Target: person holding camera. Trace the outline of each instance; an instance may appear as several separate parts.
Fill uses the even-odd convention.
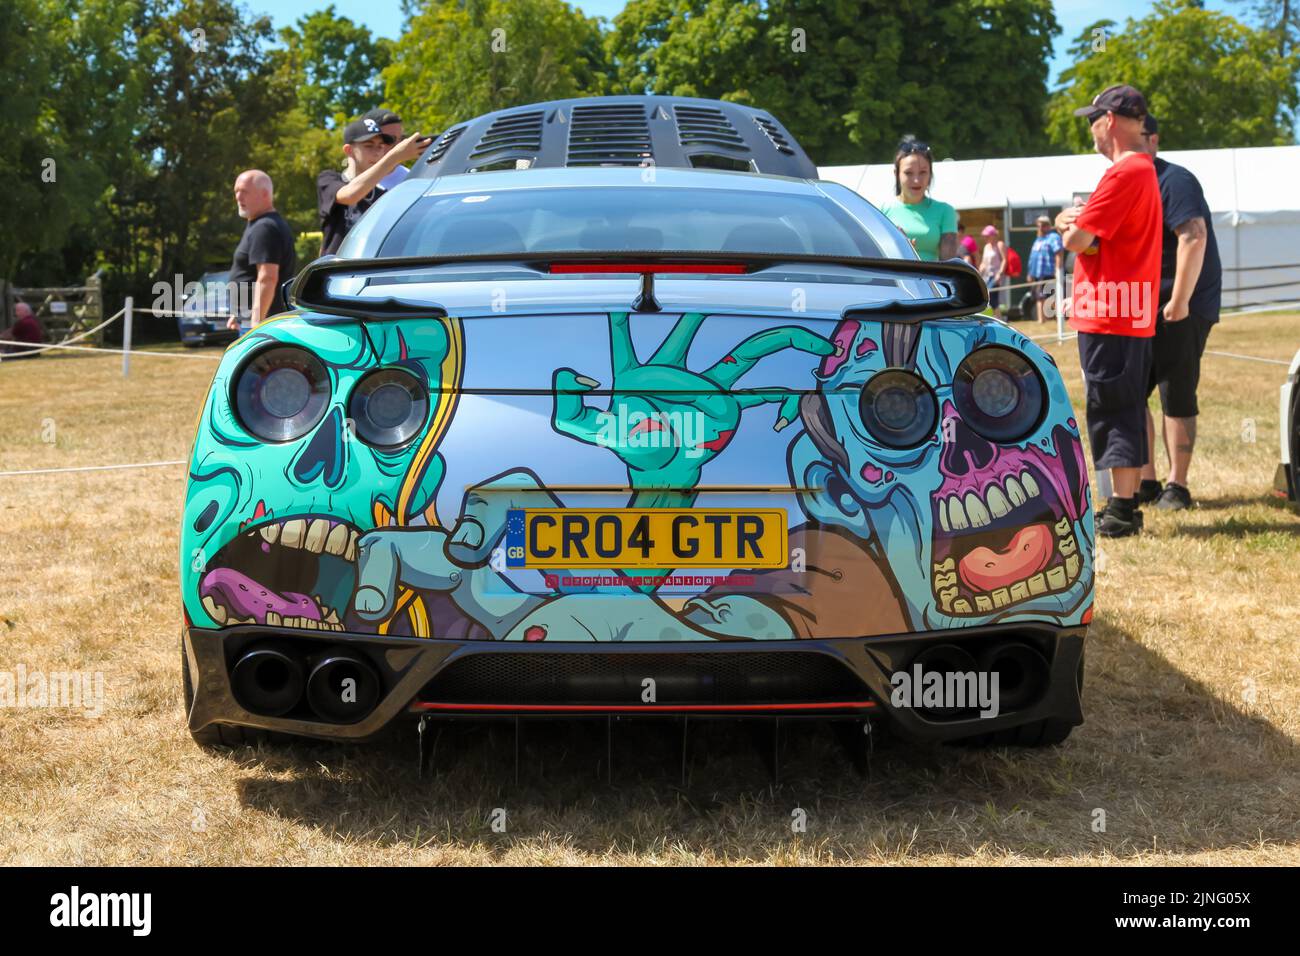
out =
[[[431,144],[432,138],[423,136],[418,132],[400,141],[384,131],[375,117],[365,116],[345,126],[343,151],[348,163],[343,170],[329,169],[321,172],[317,178],[318,210],[322,232],[321,255],[335,254],[348,233],[360,218],[385,192],[380,182],[404,162],[414,160]]]

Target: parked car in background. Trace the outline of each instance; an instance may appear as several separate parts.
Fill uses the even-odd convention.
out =
[[[197,347],[209,344],[226,344],[238,338],[238,333],[227,328],[227,321],[229,314],[229,270],[204,273],[199,280],[200,290],[185,299],[177,319],[180,341],[187,347]]]

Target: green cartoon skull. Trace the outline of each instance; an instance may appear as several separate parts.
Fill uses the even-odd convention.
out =
[[[192,455],[181,542],[182,591],[187,618],[198,627],[249,623],[343,630],[356,576],[357,538],[379,525],[418,526],[435,523],[434,501],[445,467],[435,448],[450,416],[460,369],[460,332],[455,320],[420,319],[387,322],[323,324],[293,315],[262,326],[241,338],[224,356],[204,406]],[[282,443],[258,438],[241,420],[233,403],[240,377],[250,360],[267,350],[285,346],[305,349],[322,364],[329,383],[323,413],[306,433]],[[360,380],[378,369],[403,368],[429,391],[424,425],[408,440],[393,448],[376,448],[359,437],[349,415],[349,403]]]

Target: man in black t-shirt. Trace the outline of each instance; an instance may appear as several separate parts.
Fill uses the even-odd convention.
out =
[[[375,117],[368,115],[345,126],[343,151],[347,159],[345,170],[330,169],[321,172],[317,180],[318,210],[322,231],[321,255],[336,254],[346,235],[360,218],[385,193],[380,184],[399,164],[417,158],[432,140],[417,133],[398,142],[391,134],[384,133]]]
[[[241,317],[247,316],[253,326],[286,309],[281,292],[282,283],[293,277],[296,270],[296,256],[293,233],[285,219],[274,209],[272,179],[262,170],[247,170],[237,177],[234,189],[239,215],[248,221],[233,257],[229,279],[231,316],[227,324],[232,330],[239,331]]]
[[[1170,466],[1167,483],[1161,488],[1151,459],[1142,470],[1138,498],[1142,502],[1153,502],[1161,510],[1181,510],[1192,506],[1187,477],[1195,442],[1198,408],[1196,395],[1202,356],[1211,327],[1219,320],[1222,279],[1222,269],[1211,214],[1199,181],[1189,170],[1156,157],[1159,140],[1157,120],[1148,114],[1143,128],[1147,152],[1153,157],[1159,183],[1163,216],[1161,286],[1147,395],[1159,387],[1164,420],[1164,443]],[[1147,412],[1148,448],[1154,448],[1154,420]]]

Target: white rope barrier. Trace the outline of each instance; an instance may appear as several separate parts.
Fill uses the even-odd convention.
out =
[[[109,324],[124,314],[126,309],[122,309],[93,328],[82,332],[65,340],[60,343],[54,344],[34,345],[19,352],[5,354],[0,352],[0,359],[31,355],[49,349],[66,347],[75,342],[80,341],[104,328]]]
[[[104,356],[122,356],[124,377],[129,373],[129,356],[134,355],[156,356],[219,361],[220,355],[194,354],[130,348],[131,324],[132,313],[140,312],[160,316],[187,316],[205,318],[230,318],[228,313],[184,312],[135,307],[130,296],[126,305],[116,313],[104,320],[98,325],[57,343],[48,343],[21,347],[21,351],[0,352],[0,361],[26,358],[52,350],[79,351]],[[124,329],[124,347],[115,349],[104,347],[78,346],[72,343],[79,342],[103,329],[115,320],[126,317]]]
[[[44,346],[44,348],[85,352],[104,356],[141,355],[215,361],[219,361],[222,356],[208,354],[175,352],[156,350],[132,349],[117,349],[100,347],[67,345],[60,343]],[[7,356],[12,359],[17,356]]]
[[[1226,352],[1206,350],[1203,354],[1234,358],[1284,366],[1289,366],[1290,362],[1285,360]]]
[[[170,466],[188,464],[187,460],[166,461],[74,467],[4,471],[0,471],[0,477],[11,477],[68,473],[131,469]]]
[[[138,313],[147,313],[155,316],[170,317],[176,317],[180,316],[205,319],[211,318],[216,319],[228,319],[232,317],[232,312],[215,312],[211,313],[197,310],[166,310],[135,307],[134,311]]]

